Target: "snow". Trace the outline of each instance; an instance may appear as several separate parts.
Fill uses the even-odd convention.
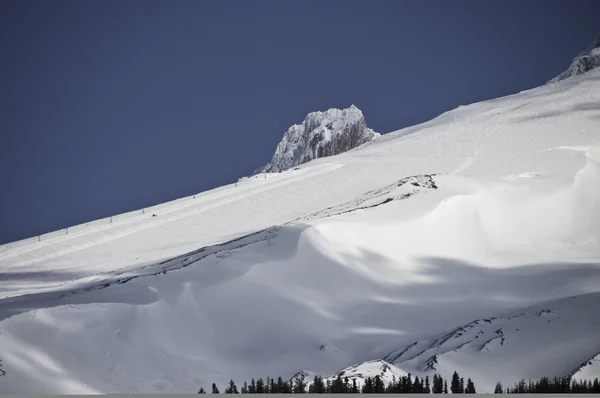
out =
[[[393,132],[345,153],[313,160],[281,173],[265,173],[186,198],[83,225],[0,247],[0,358],[8,376],[0,380],[0,394],[194,392],[215,382],[222,388],[232,378],[240,384],[253,377],[290,377],[302,370],[329,376],[350,366],[366,369],[414,343],[414,360],[388,358],[397,374],[426,372],[422,365],[438,354],[436,367],[446,379],[455,370],[474,381],[479,393],[492,390],[496,382],[537,375],[593,374],[599,367],[586,364],[599,354],[600,262],[600,73],[598,69],[559,82],[503,98],[457,108],[421,125]],[[440,336],[469,324],[475,325],[453,343],[435,344],[425,355],[415,355]],[[494,338],[501,327],[505,341]]]
[[[581,380],[581,381],[585,380],[589,381],[599,377],[600,373],[600,353],[590,360],[585,362],[573,375],[573,379]]]
[[[383,359],[400,368],[416,369],[418,375],[440,373],[445,378],[450,379],[455,370],[472,378],[480,391],[493,391],[496,382],[511,386],[523,378],[537,380],[549,374],[554,375],[568,376],[583,363],[587,363],[591,357],[590,352],[600,352],[600,340],[589,331],[600,331],[600,317],[597,316],[600,293],[591,293],[562,299],[511,312],[500,316],[476,320],[443,333],[428,340],[418,341],[389,354]],[[588,372],[584,375],[589,380],[598,377],[598,373]],[[572,325],[580,325],[582,329],[574,329]],[[493,374],[496,379],[489,377]]]
[[[351,366],[348,367],[336,373],[330,377],[324,380],[325,384],[329,379],[332,383],[339,376],[343,382],[346,377],[350,381],[350,385],[352,385],[352,380],[356,380],[357,387],[360,389],[367,378],[373,379],[378,375],[386,387],[387,385],[393,382],[398,381],[401,377],[409,375],[408,374],[395,366],[382,360],[374,360]],[[312,384],[312,382],[307,384]]]

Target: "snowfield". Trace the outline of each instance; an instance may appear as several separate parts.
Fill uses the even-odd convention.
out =
[[[600,69],[511,96],[457,108],[423,124],[383,135],[349,152],[312,161],[281,173],[259,174],[233,184],[140,211],[90,223],[0,247],[0,358],[8,376],[0,380],[0,394],[71,393],[194,392],[215,382],[223,388],[231,377],[239,384],[253,377],[280,376],[288,378],[303,370],[331,377],[344,368],[347,375],[430,375],[435,372],[450,380],[453,370],[473,379],[478,392],[491,392],[497,380],[508,386],[522,378],[549,376],[599,377],[600,333]]]

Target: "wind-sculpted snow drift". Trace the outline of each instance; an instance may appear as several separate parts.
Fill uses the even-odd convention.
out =
[[[425,376],[436,372],[449,380],[454,370],[473,379],[478,392],[491,392],[497,380],[507,385],[522,378],[565,376],[588,378],[598,371],[600,287],[600,111],[592,105],[600,102],[600,73],[600,69],[515,95],[459,108],[421,125],[387,134],[355,150],[310,161],[298,168],[249,178],[234,184],[154,207],[151,212],[105,222],[93,222],[62,235],[0,247],[0,358],[7,375],[0,380],[0,393],[68,393],[195,392],[216,382],[221,388],[232,378],[240,383],[253,377],[279,376],[288,378],[300,371],[334,377],[340,370],[359,381],[376,374]]]
[[[353,105],[343,110],[332,108],[325,112],[315,112],[309,113],[301,124],[291,126],[284,135],[283,139],[278,145],[272,159],[267,165],[255,172],[280,172],[315,159],[339,154],[355,148],[378,137],[380,134],[367,127],[363,113]]]

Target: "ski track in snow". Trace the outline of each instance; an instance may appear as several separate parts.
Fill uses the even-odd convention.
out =
[[[130,213],[69,228],[69,233],[58,232],[0,247],[0,358],[9,374],[0,381],[0,393],[194,392],[216,381],[221,388],[227,381],[279,375],[290,377],[302,370],[334,376],[341,371],[359,379],[379,373],[386,378],[405,374],[424,375],[437,371],[447,379],[455,369],[473,379],[480,392],[491,391],[498,380],[507,385],[523,377],[572,375],[576,377],[597,377],[600,327],[596,310],[600,304],[600,106],[600,71],[594,71],[559,83],[455,109],[427,123],[387,134],[348,153],[310,162],[278,174],[261,174],[201,194]]]

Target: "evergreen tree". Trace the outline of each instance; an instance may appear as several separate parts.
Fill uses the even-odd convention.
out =
[[[316,375],[315,378],[311,384],[309,385],[308,390],[308,394],[315,394],[315,384],[317,377]]]
[[[387,386],[385,388],[385,393],[394,393],[395,391],[395,386],[393,382],[389,382]]]
[[[573,380],[571,384],[571,392],[574,393],[581,393],[583,389],[584,386],[582,382],[580,386],[580,384],[577,380]]]
[[[206,392],[203,387],[200,387],[199,392],[198,390],[198,394],[206,394]]]
[[[225,390],[225,394],[237,394],[238,392],[238,391],[237,387],[232,379],[231,378],[228,386],[227,386]]]
[[[326,386],[321,376],[319,376],[319,381],[316,387],[315,392],[315,393],[324,394],[326,391]]]
[[[494,394],[503,394],[503,388],[501,383],[499,381],[496,385],[494,390]]]
[[[334,393],[344,393],[344,389],[343,382],[340,375],[338,374],[336,378],[332,383],[332,388],[331,392]]]
[[[436,374],[434,374],[433,379],[433,393],[436,394],[442,394],[443,392],[443,388],[444,382],[441,376]]]
[[[457,372],[455,370],[452,376],[450,391],[454,394],[459,394],[460,392],[460,378]]]
[[[374,379],[373,393],[384,393],[385,391],[385,386],[384,382],[381,379],[379,375],[376,375]]]
[[[550,390],[550,382],[548,378],[546,377],[542,377],[538,383],[537,390],[538,392],[542,393],[549,392]]]
[[[468,378],[466,387],[465,392],[465,393],[470,394],[476,394],[476,392],[474,384],[470,378]]]
[[[279,376],[277,382],[277,386],[276,391],[277,389],[277,393],[284,393],[285,391],[285,384],[281,376]]]
[[[265,393],[264,382],[262,378],[259,378],[256,382],[256,393],[259,394],[263,394]]]
[[[352,383],[352,387],[351,392],[353,394],[358,394],[359,392],[359,391],[356,380],[357,379],[353,379]],[[596,380],[597,382],[597,379]]]
[[[411,376],[410,372],[407,376],[405,391],[405,393],[413,393],[413,383],[411,377]]]
[[[414,381],[412,394],[413,393],[418,394],[423,393],[423,388],[421,384],[421,382],[418,376],[416,376]]]
[[[283,385],[283,389],[282,393],[288,394],[292,393],[292,382],[290,381],[284,381]]]
[[[278,392],[276,382],[275,384],[275,379],[272,378],[270,381],[270,387],[269,389],[270,393],[276,394]]]
[[[350,393],[351,390],[348,377],[346,376],[344,379],[343,392],[346,393]]]
[[[426,376],[425,381],[424,393],[429,394],[431,393],[431,390],[429,378],[430,377]]]
[[[448,394],[448,390],[447,381],[444,380],[444,394]]]
[[[374,393],[373,382],[373,381],[369,376],[364,382],[363,386],[362,387],[362,393],[366,394],[370,394]]]
[[[522,394],[526,393],[526,387],[527,385],[524,379],[521,379],[521,381],[517,383],[517,384],[514,389],[517,394]]]
[[[534,393],[535,391],[535,384],[530,378],[529,381],[527,389],[528,393]]]
[[[254,378],[253,379],[252,377],[251,382],[248,388],[248,393],[251,394],[255,394],[256,392],[256,382]]]
[[[397,380],[395,375],[392,375],[392,380],[390,384],[391,384],[390,389],[389,387],[390,391],[388,392],[392,393],[396,393],[397,391]]]
[[[464,380],[461,376],[459,386],[459,393],[463,394],[465,393]]]
[[[325,393],[325,385],[321,376],[317,374],[314,378],[313,382],[310,386],[309,389],[309,393],[316,394],[321,394]]]
[[[214,382],[212,385],[212,394],[220,394],[220,392],[216,384]]]
[[[242,394],[247,394],[248,392],[248,386],[246,381],[245,380],[242,388],[241,391]]]
[[[293,393],[306,393],[306,385],[305,380],[304,382],[305,377],[304,375],[300,375],[295,378],[295,382],[293,388]]]
[[[271,393],[270,386],[271,388],[271,381],[270,377],[267,377],[264,386],[264,392],[267,394]]]

